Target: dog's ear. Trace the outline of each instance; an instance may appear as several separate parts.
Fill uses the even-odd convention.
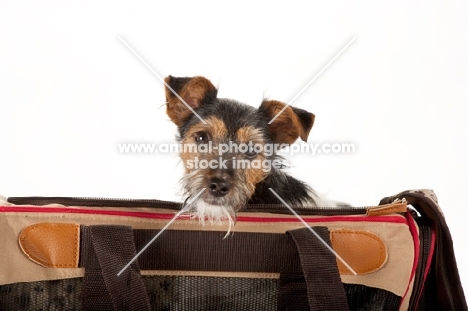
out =
[[[167,113],[171,120],[178,126],[182,125],[185,122],[192,112],[189,108],[195,110],[201,106],[203,102],[211,99],[215,99],[217,94],[217,90],[209,80],[201,76],[193,77],[177,77],[167,76],[164,80],[166,84],[165,89]],[[173,93],[177,93],[178,97]]]
[[[264,100],[259,109],[260,112],[266,114],[270,121],[272,119],[276,116],[276,118],[268,127],[273,137],[274,143],[285,144],[293,144],[299,136],[303,141],[307,141],[308,136],[315,120],[315,115],[306,111],[305,110],[289,106],[282,102],[273,100]],[[284,107],[286,107],[284,111],[277,116],[277,115]]]

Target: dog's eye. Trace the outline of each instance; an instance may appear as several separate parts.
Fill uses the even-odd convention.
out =
[[[257,155],[257,153],[254,148],[254,146],[250,145],[249,144],[247,151],[244,153],[249,157],[253,157]]]
[[[195,139],[196,143],[202,144],[207,143],[208,143],[209,139],[209,137],[208,133],[204,132],[198,132],[196,133],[195,134]]]

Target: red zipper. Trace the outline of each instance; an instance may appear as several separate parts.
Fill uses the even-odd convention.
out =
[[[87,209],[79,208],[32,206],[0,206],[0,212],[39,213],[57,213],[102,215],[115,216],[131,217],[151,219],[160,219],[169,220],[173,218],[176,213],[156,213],[132,211],[104,210]],[[304,221],[312,223],[349,221],[358,222],[376,222],[395,223],[408,224],[408,222],[403,216],[365,216],[351,215],[349,216],[339,216],[301,217]],[[238,222],[251,222],[264,223],[287,222],[300,222],[300,220],[292,216],[286,217],[267,217],[243,216],[241,215],[236,218]],[[187,220],[191,219],[191,216],[187,215],[183,215],[178,218],[182,220]]]

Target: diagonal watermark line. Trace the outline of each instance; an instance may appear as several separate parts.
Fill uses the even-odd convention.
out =
[[[154,241],[172,224],[181,214],[185,212],[188,207],[190,207],[191,203],[195,201],[198,197],[205,189],[204,187],[200,192],[197,193],[193,199],[184,206],[164,227],[146,244],[120,271],[117,275],[118,276],[119,276],[137,259]]]
[[[193,108],[188,105],[162,78],[140,55],[121,37],[119,35],[118,39],[136,56],[151,72],[180,100],[193,114],[201,120],[203,124],[207,124],[207,122],[194,111]]]
[[[332,247],[327,244],[316,232],[316,231],[311,228],[307,222],[305,222],[303,218],[299,215],[281,198],[272,188],[267,188],[291,211],[311,232],[320,240],[321,244],[322,243],[343,263],[354,275],[358,275],[357,274],[344,260],[344,259],[335,252]]]
[[[287,103],[287,105],[280,110],[267,124],[271,124],[280,114],[284,112],[284,110],[296,100],[310,85],[339,57],[351,44],[355,41],[356,37],[354,37],[332,58],[308,83]]]

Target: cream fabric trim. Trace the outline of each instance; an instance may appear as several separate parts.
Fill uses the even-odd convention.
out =
[[[6,212],[0,214],[0,231],[1,241],[0,266],[3,270],[0,274],[0,284],[79,277],[84,275],[83,269],[52,268],[44,268],[29,260],[22,252],[18,244],[18,236],[22,229],[33,224],[43,222],[78,223],[83,225],[106,224],[124,225],[131,226],[135,229],[161,229],[169,220],[147,219],[132,217],[64,213],[28,213]],[[365,275],[341,275],[342,281],[346,283],[359,284],[381,288],[402,296],[406,291],[412,267],[414,253],[413,240],[406,224],[384,223],[350,222],[311,223],[311,225],[327,226],[331,229],[342,229],[367,230],[377,235],[386,243],[388,254],[388,259],[385,265],[379,271]],[[298,229],[304,227],[300,222],[282,223],[262,223],[238,222],[235,226],[233,231],[242,232],[264,232],[281,234],[288,230]],[[187,230],[202,230],[225,231],[227,227],[214,225],[201,226],[197,220],[182,220],[176,222],[168,229]],[[238,215],[254,217],[275,217],[284,218],[289,216],[263,213],[242,213]],[[130,209],[134,211],[144,211],[149,209]],[[173,211],[164,210],[172,214]]]

